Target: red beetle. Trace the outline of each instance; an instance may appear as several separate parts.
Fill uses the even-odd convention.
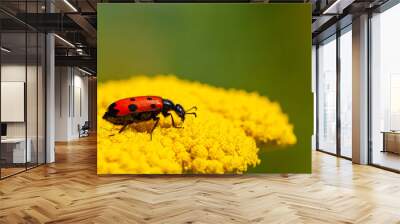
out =
[[[182,128],[175,125],[173,117],[169,111],[173,110],[181,118],[182,122],[185,120],[185,115],[190,114],[197,116],[195,112],[188,112],[193,109],[197,109],[197,107],[193,107],[186,111],[184,109],[180,104],[174,104],[171,100],[162,98],[158,96],[138,96],[129,98],[121,99],[113,103],[108,107],[107,111],[102,118],[114,124],[123,125],[119,132],[120,133],[125,129],[128,124],[137,123],[150,120],[154,120],[155,122],[150,132],[151,137],[152,133],[158,124],[160,118],[157,116],[161,113],[164,117],[171,116],[172,126],[176,128]]]

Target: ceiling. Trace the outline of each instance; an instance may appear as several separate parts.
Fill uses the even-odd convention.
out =
[[[15,49],[14,54],[23,53],[25,44],[24,34],[18,34],[24,30],[43,32],[54,32],[59,36],[55,38],[56,50],[56,63],[60,65],[85,66],[93,71],[96,71],[96,64],[97,18],[96,13],[97,3],[119,3],[152,2],[162,3],[179,2],[239,2],[262,3],[312,3],[312,20],[313,42],[317,41],[322,36],[338,21],[348,16],[352,16],[369,9],[383,4],[386,0],[46,0],[37,0],[33,1],[19,0],[1,0],[0,5],[0,17],[2,32],[5,33],[3,43],[10,43],[8,47]],[[28,43],[28,53],[34,50],[37,47]]]

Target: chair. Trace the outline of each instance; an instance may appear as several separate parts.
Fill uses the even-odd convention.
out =
[[[89,130],[90,128],[89,121],[85,121],[85,122],[81,127],[78,123],[78,126],[79,138],[84,137],[90,136],[89,135]]]

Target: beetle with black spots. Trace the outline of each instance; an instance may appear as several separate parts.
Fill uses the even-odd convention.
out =
[[[181,119],[183,123],[186,115],[189,114],[196,116],[198,115],[194,112],[188,112],[198,108],[193,107],[188,110],[184,110],[184,108],[179,104],[174,104],[171,100],[167,99],[157,96],[136,96],[138,97],[133,97],[121,99],[111,104],[103,116],[103,120],[104,119],[114,124],[118,125],[122,125],[122,127],[119,132],[119,133],[125,130],[125,129],[129,124],[142,122],[150,120],[154,120],[155,122],[150,132],[151,137],[154,130],[157,126],[160,119],[159,116],[161,114],[165,117],[170,116],[171,118],[172,126],[175,128],[183,128],[176,125],[172,115],[169,111],[174,111]]]

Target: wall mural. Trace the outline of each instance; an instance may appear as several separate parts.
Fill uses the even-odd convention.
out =
[[[99,4],[98,11],[98,165],[98,174],[232,174],[255,173],[311,173],[311,143],[313,111],[311,87],[311,44],[310,39],[311,27],[310,6],[305,4]]]

